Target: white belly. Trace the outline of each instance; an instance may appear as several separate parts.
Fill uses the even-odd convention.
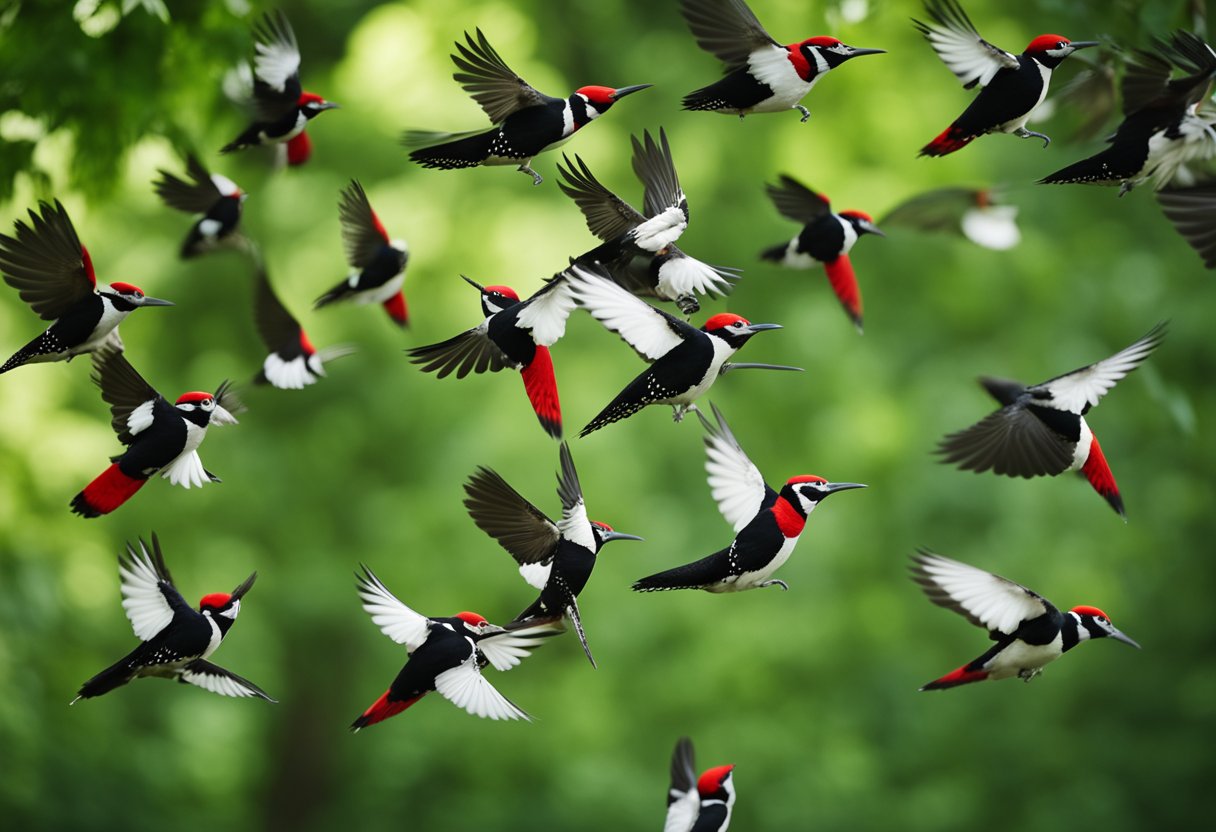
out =
[[[1025,670],[1036,670],[1062,656],[1062,636],[1058,635],[1050,644],[1037,646],[1018,641],[1014,642],[990,661],[984,669],[988,671],[991,679],[1000,679],[1013,677]]]

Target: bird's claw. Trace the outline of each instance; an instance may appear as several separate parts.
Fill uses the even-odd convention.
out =
[[[773,579],[758,584],[760,588],[766,588],[770,586],[779,586],[784,591],[788,591],[789,589],[788,585],[783,580]]]
[[[673,405],[673,422],[680,423],[690,409],[695,409],[695,405]]]
[[[1017,130],[1016,135],[1022,138],[1041,138],[1044,142],[1043,147],[1045,148],[1051,144],[1051,138],[1045,134],[1027,130],[1024,127]]]
[[[530,175],[533,177],[533,186],[540,185],[543,181],[543,177],[526,164],[521,164],[518,168],[519,171]]]
[[[808,109],[801,105],[794,105],[794,108],[798,110],[801,114],[800,122],[804,123],[808,121],[811,115]]]
[[[1029,682],[1042,672],[1042,668],[1025,668],[1020,670],[1018,676],[1025,682]]]
[[[684,295],[675,299],[675,302],[677,306],[684,315],[689,316],[698,312],[700,308],[699,301],[692,295]]]

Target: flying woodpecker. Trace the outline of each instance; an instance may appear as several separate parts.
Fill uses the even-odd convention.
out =
[[[325,374],[324,363],[349,354],[354,350],[347,346],[336,346],[319,351],[315,349],[304,330],[275,294],[264,267],[258,266],[254,282],[254,316],[257,330],[262,341],[269,352],[254,380],[258,384],[269,384],[280,389],[300,389],[313,384]]]
[[[184,259],[190,259],[225,246],[248,250],[248,241],[237,231],[246,195],[231,179],[211,172],[191,153],[187,158],[187,172],[192,181],[188,182],[164,170],[159,171],[161,177],[153,186],[165,205],[187,213],[202,215],[193,223],[182,245],[179,255]]]
[[[725,832],[729,827],[731,815],[736,796],[733,781],[733,765],[723,765],[708,769],[697,778],[693,745],[689,738],[683,736],[677,743],[673,752],[670,770],[670,783],[667,800],[668,808],[663,832]]]
[[[880,221],[882,228],[908,228],[928,232],[940,232],[961,236],[982,247],[999,251],[1011,249],[1021,242],[1021,233],[1016,221],[1018,206],[1004,204],[1002,193],[992,188],[977,188],[953,186],[935,189],[912,196],[891,209]]]

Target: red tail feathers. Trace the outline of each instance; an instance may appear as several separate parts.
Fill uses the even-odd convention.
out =
[[[120,470],[118,463],[114,463],[73,498],[70,505],[73,512],[87,518],[91,518],[110,513],[122,505],[146,483],[147,479],[136,479],[129,477]]]
[[[918,155],[939,157],[944,156],[959,150],[971,142],[977,136],[971,135],[966,135],[952,124],[931,142],[921,149]]]
[[[1081,471],[1095,490],[1122,516],[1126,518],[1124,506],[1116,482],[1095,436],[1092,439],[1088,457]]]
[[[859,331],[862,332],[862,301],[860,291],[851,262],[847,254],[842,254],[834,260],[825,263],[825,269],[832,288],[847,313]]]
[[[385,720],[405,710],[422,698],[423,693],[418,696],[402,700],[389,700],[390,691],[386,691],[358,718],[351,724],[351,730],[356,732],[362,728]]]
[[[305,130],[287,142],[287,161],[289,166],[296,166],[304,164],[310,158],[312,150],[312,141]]]
[[[551,436],[560,439],[562,435],[562,419],[553,365],[549,349],[544,346],[537,346],[533,361],[521,371],[526,392],[540,423]]]
[[[921,691],[944,689],[985,680],[989,675],[988,671],[978,670],[968,670],[967,666],[963,666],[921,687]]]
[[[408,310],[405,298],[402,292],[398,291],[394,296],[383,302],[383,307],[395,323],[402,327],[408,327]]]

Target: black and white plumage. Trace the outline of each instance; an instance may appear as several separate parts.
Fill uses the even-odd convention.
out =
[[[800,368],[777,365],[728,362],[730,358],[757,332],[780,329],[778,324],[752,324],[739,315],[724,313],[712,315],[700,329],[666,312],[651,306],[605,277],[588,272],[577,272],[568,278],[577,301],[608,329],[622,338],[651,366],[638,376],[583,429],[580,435],[584,436],[606,425],[632,415],[648,405],[669,404],[673,406],[675,420],[680,421],[691,404],[712,386],[719,376],[733,369],[749,368],[795,370]]]
[[[1063,614],[1047,599],[1026,587],[996,575],[937,554],[922,548],[913,558],[912,577],[933,603],[958,613],[975,625],[986,629],[995,644],[982,655],[953,671],[921,687],[922,691],[948,688],[989,679],[997,680],[1016,676],[1028,681],[1038,675],[1046,665],[1084,640],[1109,636],[1137,648],[1138,644],[1112,625],[1108,616],[1096,607],[1078,606]]]
[[[770,578],[787,560],[796,546],[810,514],[820,502],[832,493],[866,487],[859,483],[831,482],[812,474],[790,477],[778,492],[767,485],[760,471],[747,456],[720,411],[711,403],[714,419],[712,423],[697,410],[697,415],[705,429],[706,467],[711,492],[723,516],[737,533],[729,546],[699,560],[640,579],[633,584],[633,590],[643,592],[683,589],[699,589],[714,593],[734,592],[773,586],[789,589],[785,582]]]
[[[733,765],[718,766],[708,769],[698,778],[696,773],[695,754],[692,742],[687,736],[678,740],[672,755],[664,832],[724,832],[728,829],[736,795],[733,780]]]
[[[312,344],[305,331],[277,297],[264,267],[256,269],[254,281],[254,319],[259,336],[269,353],[263,361],[261,369],[254,379],[255,383],[268,384],[280,389],[300,389],[313,384],[325,375],[324,364],[329,361],[350,354],[354,348],[346,346],[338,346],[318,351]]]
[[[1172,188],[1157,192],[1157,200],[1164,213],[1178,232],[1199,255],[1207,269],[1216,269],[1216,184],[1207,183],[1187,188]]]
[[[558,494],[562,504],[562,519],[555,523],[521,495],[493,470],[480,466],[464,486],[467,496],[464,503],[476,525],[500,544],[518,563],[521,576],[541,593],[538,599],[515,618],[516,623],[565,615],[571,620],[588,659],[596,666],[585,635],[577,600],[593,570],[599,550],[607,542],[620,539],[641,540],[635,536],[616,532],[609,525],[589,520],[578,477],[567,443],[563,442],[560,449],[560,471],[558,477]]]
[[[804,123],[811,114],[800,102],[823,75],[846,61],[858,56],[883,53],[884,50],[852,47],[833,37],[819,36],[784,45],[780,44],[766,31],[744,0],[680,0],[680,10],[699,46],[722,61],[726,75],[719,81],[689,93],[683,99],[684,109],[735,114],[742,118],[749,114],[798,110]]]
[[[1110,357],[1029,387],[1013,381],[983,377],[979,382],[1003,406],[973,426],[946,436],[938,445],[943,461],[976,472],[991,470],[996,474],[1027,478],[1078,470],[1120,515],[1125,516],[1123,502],[1113,476],[1097,440],[1084,417],[1117,382],[1140,365],[1159,345],[1167,333],[1165,323],[1159,323],[1142,338]]]
[[[1018,206],[1005,203],[1003,194],[995,189],[952,186],[927,191],[908,198],[891,209],[879,222],[884,229],[907,228],[921,231],[946,233],[961,236],[980,246],[999,251],[1011,249],[1021,242],[1021,233],[1016,221]]]
[[[62,361],[107,346],[121,350],[117,327],[135,308],[174,305],[169,301],[146,296],[139,287],[121,281],[98,287],[91,256],[81,242],[65,208],[57,199],[54,204],[40,203],[41,214],[29,209],[30,222],[15,220],[15,236],[0,235],[0,270],[6,283],[18,291],[21,298],[50,326],[0,365],[0,373],[31,363]]]
[[[534,184],[540,184],[544,179],[529,166],[534,156],[571,138],[575,132],[603,114],[619,99],[650,86],[638,85],[621,88],[594,86],[581,87],[565,99],[548,96],[534,88],[507,66],[482,32],[477,28],[475,38],[465,31],[465,43],[455,42],[457,53],[450,56],[459,70],[453,77],[482,108],[493,125],[490,129],[456,133],[409,131],[403,135],[403,144],[413,148],[409,158],[425,168],[452,169],[489,165],[518,165],[517,169],[532,176]]]
[[[1216,74],[1216,51],[1196,35],[1180,30],[1168,41],[1154,38],[1154,51],[1137,50],[1128,61],[1122,85],[1124,119],[1108,141],[1109,148],[1055,172],[1039,181],[1046,184],[1077,183],[1120,186],[1120,197],[1139,184],[1151,180],[1157,190],[1177,180],[1188,178],[1188,165],[1216,157],[1216,115],[1198,109],[1206,101]],[[1182,72],[1184,77],[1170,78],[1176,70]]]
[[[465,611],[451,617],[432,618],[416,612],[399,600],[367,566],[362,566],[362,574],[356,573],[358,592],[364,609],[384,634],[407,649],[408,659],[387,690],[353,722],[350,729],[354,732],[400,713],[431,691],[436,691],[458,707],[473,715],[494,720],[530,720],[528,715],[494,688],[481,672],[488,663],[501,672],[513,668],[545,639],[561,633],[564,629],[560,621],[553,619],[503,627],[491,624],[479,614]]]
[[[404,240],[391,238],[373,209],[361,184],[355,179],[342,191],[339,203],[339,213],[344,251],[351,270],[346,280],[339,283],[316,300],[315,309],[337,302],[350,302],[356,304],[380,304],[397,326],[408,327],[408,306],[402,290],[409,249]]]
[[[189,606],[175,587],[164,560],[158,537],[153,532],[151,549],[140,539],[138,551],[128,542],[125,557],[119,557],[122,605],[136,636],[143,642],[128,655],[83,684],[74,702],[102,695],[139,677],[158,677],[172,679],[228,697],[257,697],[274,702],[263,690],[253,683],[207,660],[223,641],[239,613],[242,599],[256,580],[257,572],[253,573],[230,593],[214,593],[203,596],[197,611]]]
[[[238,231],[243,205],[247,195],[231,180],[219,174],[213,174],[191,153],[187,158],[187,172],[191,181],[184,180],[165,170],[159,171],[161,177],[153,186],[165,205],[183,212],[201,215],[193,224],[182,245],[179,255],[184,259],[189,259],[226,246],[247,250],[248,242]]]
[[[981,91],[963,113],[944,131],[920,151],[920,155],[943,156],[961,149],[977,137],[994,132],[1010,133],[1023,138],[1042,138],[1045,146],[1050,142],[1049,136],[1026,129],[1025,124],[1046,96],[1053,70],[1074,51],[1099,45],[1096,41],[1071,41],[1059,35],[1043,34],[1032,40],[1019,56],[991,44],[980,35],[957,0],[926,0],[925,8],[933,24],[912,20],[941,59],[967,89],[979,86]]]
[[[644,186],[644,213],[638,211],[600,183],[580,157],[565,158],[566,167],[558,166],[559,173],[565,181],[558,186],[576,202],[585,217],[589,230],[605,243],[576,259],[580,262],[598,261],[603,264],[614,281],[636,295],[674,301],[685,315],[699,311],[698,293],[718,297],[729,293],[738,271],[708,265],[686,254],[674,243],[686,228],[689,217],[687,200],[680,186],[666,133],[661,129],[657,143],[647,130],[642,141],[632,136],[634,173]]]

